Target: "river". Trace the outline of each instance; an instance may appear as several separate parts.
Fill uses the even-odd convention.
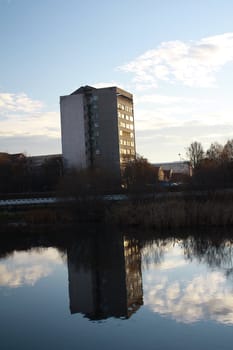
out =
[[[203,233],[177,232],[166,233],[119,230],[106,227],[83,227],[56,233],[43,232],[38,234],[16,233],[1,234],[0,263],[0,344],[2,350],[73,349],[193,349],[232,349],[233,339],[233,235],[217,230]]]

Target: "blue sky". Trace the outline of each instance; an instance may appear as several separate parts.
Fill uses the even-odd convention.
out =
[[[61,153],[60,129],[59,96],[68,94],[82,85],[106,86],[117,85],[133,93],[135,104],[135,120],[137,152],[154,162],[171,161],[179,160],[179,154],[185,159],[185,148],[194,140],[201,142],[206,150],[212,142],[218,141],[223,144],[233,137],[233,101],[232,96],[233,74],[233,24],[232,20],[233,4],[232,0],[145,0],[141,2],[130,0],[107,1],[81,0],[0,0],[0,151],[15,152],[25,152],[30,155]]]

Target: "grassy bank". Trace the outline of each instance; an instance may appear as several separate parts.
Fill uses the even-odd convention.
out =
[[[152,199],[134,198],[126,201],[112,202],[101,200],[86,200],[73,201],[66,204],[51,206],[29,207],[19,211],[0,212],[0,225],[9,225],[13,224],[26,225],[54,224],[89,223],[105,223],[128,227],[156,228],[157,229],[209,227],[214,226],[228,227],[233,226],[233,193],[227,193],[209,194],[199,193],[187,195],[175,194],[155,197]]]
[[[218,226],[225,227],[233,225],[233,198],[229,197],[195,198],[177,198],[169,198],[151,201],[137,201],[121,203],[113,206],[106,214],[106,221],[114,223],[123,226],[138,226],[148,228],[168,229],[171,228],[198,227],[205,227]]]

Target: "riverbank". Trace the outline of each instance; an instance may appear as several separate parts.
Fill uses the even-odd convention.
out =
[[[121,226],[137,226],[146,228],[167,229],[174,228],[197,227],[204,227],[219,226],[224,227],[233,226],[233,200],[209,199],[200,200],[194,199],[173,198],[159,201],[147,201],[123,203],[120,205],[116,205],[108,211],[106,220]]]
[[[135,227],[159,229],[209,227],[229,227],[233,226],[233,195],[231,192],[211,193],[180,193],[163,196],[154,196],[151,198],[147,198],[140,196],[132,196],[128,200],[120,201],[107,201],[103,199],[84,198],[80,200],[49,206],[29,207],[20,210],[0,211],[0,226],[19,226],[23,227],[28,226],[49,224],[56,225],[63,225],[84,222],[112,224],[123,227]]]

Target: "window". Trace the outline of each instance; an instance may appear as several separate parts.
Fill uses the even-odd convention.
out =
[[[94,95],[93,94],[90,98],[90,103],[95,102],[98,100],[98,96]]]
[[[129,131],[125,131],[124,129],[123,134],[123,136],[129,138],[130,136],[130,132]]]
[[[98,119],[98,114],[95,110],[93,113],[93,119],[96,120]]]

